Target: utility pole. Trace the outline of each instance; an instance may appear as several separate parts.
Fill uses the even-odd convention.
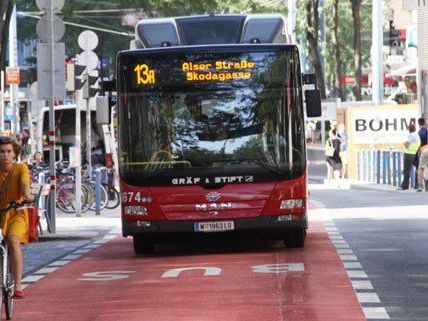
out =
[[[90,88],[91,86],[91,73],[95,72],[95,70],[99,64],[99,60],[97,54],[93,51],[98,45],[99,39],[95,32],[89,30],[85,30],[79,35],[78,39],[78,43],[80,47],[83,51],[78,57],[77,62],[82,65],[86,65],[86,71],[83,75],[84,84],[82,89],[83,97],[87,101],[86,110],[86,149],[87,167],[90,176],[92,171],[91,156],[91,144],[92,140],[91,135],[92,122],[91,119],[90,98],[92,97]]]
[[[288,2],[288,15],[287,19],[288,29],[288,33],[292,35],[293,39],[294,42],[295,38],[295,34],[296,18],[296,0],[287,0]]]
[[[3,133],[5,129],[4,126],[4,72],[2,69],[0,72],[0,132]]]
[[[383,0],[373,0],[372,3],[372,58],[372,100],[375,105],[379,105],[383,104],[383,90],[384,92],[383,84],[384,86],[383,67],[382,51],[383,43]]]
[[[15,5],[12,12],[9,28],[9,67],[17,67],[18,63],[17,50],[17,41],[16,18],[16,5]],[[13,112],[13,118],[11,121],[11,125],[12,131],[16,134],[20,133],[20,122],[18,93],[19,89],[19,84],[10,84],[10,104],[12,108]]]
[[[56,161],[55,148],[56,133],[55,126],[55,120],[54,99],[63,99],[66,97],[64,68],[65,56],[65,47],[64,43],[57,43],[62,37],[64,33],[64,25],[61,19],[54,14],[59,12],[64,4],[64,0],[35,0],[39,9],[46,13],[39,21],[37,25],[37,32],[42,42],[38,42],[37,51],[38,93],[39,99],[47,99],[49,107],[49,122],[50,170],[50,178],[51,190],[49,200],[49,214],[52,232],[56,233],[56,185],[55,162]]]

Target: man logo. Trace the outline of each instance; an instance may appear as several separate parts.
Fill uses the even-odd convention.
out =
[[[207,194],[206,193],[205,199],[206,197],[206,200],[210,202],[214,202],[220,199],[222,195],[217,192],[211,192]]]

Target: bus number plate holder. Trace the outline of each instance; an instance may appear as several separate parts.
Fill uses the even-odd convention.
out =
[[[234,221],[210,221],[208,222],[195,222],[194,224],[194,228],[195,232],[220,232],[225,231],[234,230]]]

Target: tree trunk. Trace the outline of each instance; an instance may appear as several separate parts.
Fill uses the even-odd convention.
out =
[[[354,48],[355,54],[354,52],[355,80],[355,84],[354,91],[357,102],[362,100],[361,89],[362,62],[361,55],[361,22],[360,13],[362,0],[350,0],[352,4],[352,12],[354,23]]]
[[[318,47],[319,16],[318,8],[319,2],[318,0],[308,0],[306,3],[306,11],[308,28],[307,29],[306,34],[309,45],[309,55],[316,74],[317,81],[321,96],[321,98],[325,98],[326,96],[324,77],[322,69],[321,59],[319,54]]]
[[[0,70],[5,70],[5,64],[6,50],[8,37],[7,37],[9,30],[9,24],[14,5],[14,1],[6,0],[2,0],[2,2],[0,5]],[[4,16],[4,21],[3,19]]]
[[[332,36],[333,50],[335,58],[335,67],[334,71],[335,79],[335,89],[339,98],[344,101],[342,86],[341,82],[342,74],[342,69],[340,53],[340,47],[338,33],[339,18],[338,11],[339,0],[333,0],[333,15]]]

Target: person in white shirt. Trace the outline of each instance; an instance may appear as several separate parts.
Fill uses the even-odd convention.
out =
[[[403,150],[404,154],[403,163],[403,180],[399,190],[407,190],[409,187],[409,182],[411,170],[416,157],[416,155],[420,146],[420,138],[416,130],[415,124],[411,123],[409,126],[409,134],[406,140],[403,144]]]

